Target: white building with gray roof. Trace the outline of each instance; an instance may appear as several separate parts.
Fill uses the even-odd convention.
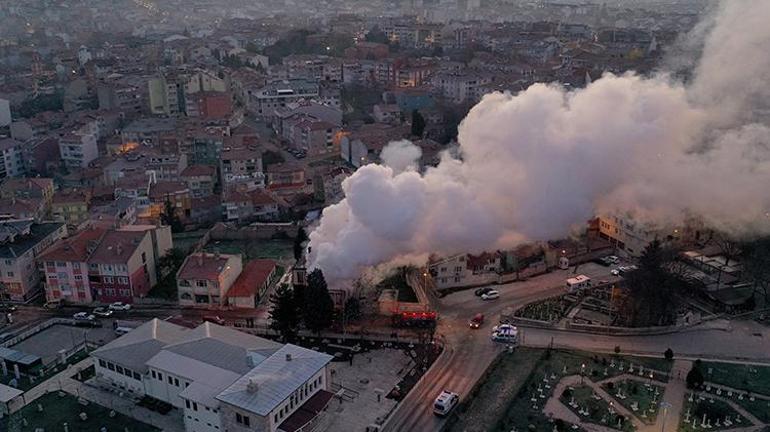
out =
[[[328,365],[333,356],[289,344],[284,345],[229,328],[206,322],[192,330],[164,321],[154,319],[92,353],[95,359],[97,380],[106,385],[141,396],[147,396],[169,403],[183,412],[186,432],[246,431],[295,432],[307,426],[326,405],[332,395],[327,389],[329,385]]]

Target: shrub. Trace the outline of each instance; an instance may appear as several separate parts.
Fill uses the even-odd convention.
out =
[[[664,355],[665,359],[670,361],[673,360],[674,356],[674,353],[672,349],[670,348],[668,348],[664,353]]]
[[[620,346],[615,346],[614,348],[614,352],[617,354],[618,354],[622,351],[621,350]]]

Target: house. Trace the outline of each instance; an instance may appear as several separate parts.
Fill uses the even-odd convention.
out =
[[[267,191],[260,189],[244,192],[238,191],[230,191],[225,194],[222,199],[222,209],[225,221],[245,222],[249,222],[257,219],[268,220],[276,219],[280,214],[281,207],[277,199]]]
[[[72,189],[68,190],[61,190],[56,192],[53,197],[51,211],[51,215],[54,220],[64,222],[69,226],[77,226],[89,219],[89,207],[91,199],[91,195],[89,191],[78,189]]]
[[[209,196],[213,194],[217,176],[217,171],[215,167],[210,165],[190,165],[181,172],[180,176],[180,180],[186,184],[193,198],[200,198]]]
[[[59,150],[62,161],[65,167],[72,169],[81,168],[86,168],[90,162],[97,158],[99,154],[97,143],[97,131],[89,127],[84,126],[76,130],[67,132],[59,138]]]
[[[376,123],[366,125],[341,137],[340,142],[340,154],[342,159],[354,167],[358,168],[369,163],[378,161],[380,152],[389,142],[399,140],[408,136],[410,132],[409,126],[394,126]]]
[[[159,217],[165,210],[169,202],[176,213],[181,219],[185,219],[190,216],[191,203],[190,202],[191,196],[189,188],[184,182],[178,181],[164,181],[155,183],[150,186],[149,197],[151,204],[150,217],[154,218]]]
[[[87,261],[99,243],[106,230],[98,227],[89,227],[68,238],[59,240],[42,252],[37,258],[37,265],[44,277],[46,301],[53,301],[62,300],[70,303],[91,304],[94,299],[89,282]]]
[[[268,432],[297,431],[310,424],[317,414],[326,407],[333,394],[328,390],[331,386],[331,376],[328,366],[333,356],[289,344],[285,345],[207,322],[190,329],[165,321],[154,319],[90,353],[94,360],[97,385],[138,397],[146,395],[172,405],[181,410],[186,432],[203,432],[260,430]]]
[[[9,199],[5,199],[0,202],[0,219],[30,219],[39,222],[43,221],[48,213],[45,205],[45,201],[41,198],[19,198],[13,197]]]
[[[192,306],[196,305],[203,306],[221,306],[225,304],[227,293],[242,271],[242,260],[241,255],[213,254],[198,252],[188,256],[177,272],[178,300],[181,306]]]
[[[402,112],[399,106],[395,104],[376,104],[373,108],[373,116],[376,121],[380,123],[393,124],[400,124],[402,121]]]
[[[308,192],[311,188],[309,186],[310,181],[306,176],[306,169],[302,164],[288,162],[270,165],[267,171],[267,184],[266,189],[279,195],[289,195]]]
[[[89,220],[92,224],[108,228],[117,228],[125,225],[129,225],[136,222],[137,214],[137,200],[132,198],[124,197],[119,197],[111,202],[105,204],[92,207],[90,211]]]
[[[16,198],[42,200],[45,211],[49,211],[54,193],[54,184],[52,179],[48,178],[14,178],[6,179],[0,186],[0,196],[5,200]]]
[[[134,299],[144,297],[157,282],[155,250],[150,231],[108,231],[101,240],[98,246],[88,260],[88,273],[89,281],[95,301],[109,303],[118,301],[132,303]]]
[[[246,308],[254,308],[264,297],[270,285],[275,281],[276,275],[276,262],[268,259],[257,259],[249,262],[244,266],[242,271],[234,283],[227,292],[227,304],[231,306]]]
[[[262,161],[262,152],[258,149],[254,147],[250,148],[246,147],[234,147],[222,151],[219,163],[223,186],[223,190],[229,190],[233,188],[241,189],[242,184],[248,190],[264,186],[264,175]]]
[[[66,235],[67,231],[65,224],[56,222],[44,223],[35,223],[31,220],[9,220],[0,222],[0,296],[7,300],[25,302],[37,294],[40,282],[40,275],[35,261],[42,251],[59,239]]]
[[[210,225],[222,220],[222,213],[223,215],[221,196],[219,195],[210,195],[205,197],[195,198],[191,198],[191,213],[188,219],[189,223],[205,226]]]

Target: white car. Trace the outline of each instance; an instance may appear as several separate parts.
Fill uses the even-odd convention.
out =
[[[131,305],[120,302],[116,302],[109,305],[109,309],[115,311],[127,311],[131,309]]]
[[[445,390],[443,390],[439,396],[435,399],[433,409],[434,414],[441,416],[445,416],[458,404],[459,400],[459,394]]]
[[[500,297],[499,292],[495,290],[491,290],[486,293],[482,294],[481,297],[482,300],[492,300],[497,299]]]
[[[620,261],[619,257],[613,255],[609,255],[611,256],[606,257],[607,262],[609,262],[612,264],[619,264],[620,262]]]
[[[619,276],[620,274],[620,270],[618,269],[612,269],[611,272],[611,274],[615,276]]]
[[[512,344],[516,344],[518,341],[518,331],[517,327],[508,324],[504,324],[499,326],[494,327],[491,336],[491,341]]]
[[[89,314],[85,312],[79,312],[73,315],[73,319],[81,321],[91,321],[95,320],[95,316],[91,314]]]

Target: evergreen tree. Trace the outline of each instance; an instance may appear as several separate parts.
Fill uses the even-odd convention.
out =
[[[284,284],[277,288],[275,292],[270,296],[270,300],[271,306],[269,312],[271,328],[278,331],[285,340],[292,341],[296,335],[299,322],[299,312],[294,295],[293,291],[288,285]]]
[[[310,330],[317,333],[329,327],[333,323],[334,307],[333,301],[329,293],[326,281],[320,269],[315,269],[307,275],[307,288],[304,297],[302,316],[306,327]]]
[[[166,225],[171,227],[172,232],[175,233],[181,232],[185,229],[177,213],[176,209],[173,204],[168,197],[167,198],[164,204],[164,209],[160,216],[161,222]]]
[[[704,377],[701,368],[701,364],[700,360],[696,360],[693,365],[691,369],[688,373],[686,379],[687,388],[691,389],[695,389],[701,387],[704,381]]]
[[[416,109],[412,111],[411,132],[412,136],[422,137],[426,124],[423,116]]]
[[[307,235],[303,227],[300,226],[298,229],[297,234],[294,240],[293,249],[294,256],[295,260],[300,260],[302,256],[303,250],[303,243],[308,240]]]
[[[358,298],[354,297],[351,297],[346,300],[344,307],[344,315],[346,321],[355,321],[361,318],[362,314],[360,302]]]

